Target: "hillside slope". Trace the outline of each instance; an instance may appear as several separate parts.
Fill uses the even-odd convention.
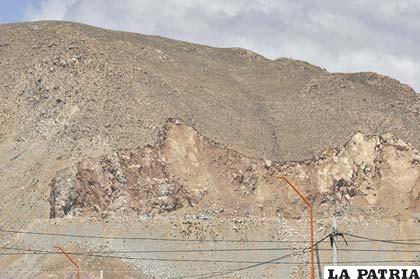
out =
[[[26,142],[47,136],[53,148],[79,147],[84,139],[96,137],[113,147],[140,147],[152,141],[156,127],[161,127],[168,118],[175,117],[182,119],[217,141],[248,155],[280,160],[298,160],[310,158],[326,147],[341,145],[358,131],[367,134],[381,134],[388,131],[420,148],[420,114],[420,98],[408,87],[392,79],[372,73],[346,74],[331,74],[307,63],[287,59],[269,60],[244,49],[219,49],[157,37],[105,30],[84,25],[64,22],[37,22],[0,26],[1,95],[1,142],[21,140]]]
[[[305,62],[282,58],[272,61],[250,51],[238,48],[221,49],[158,37],[107,30],[70,22],[35,22],[0,25],[0,201],[2,244],[43,250],[59,245],[75,250],[178,249],[189,241],[168,245],[161,243],[108,241],[108,237],[96,239],[25,233],[20,232],[84,233],[97,236],[142,234],[151,239],[181,237],[197,238],[233,238],[232,248],[243,249],[243,240],[258,238],[283,241],[297,239],[304,244],[307,230],[306,208],[276,176],[285,175],[296,181],[316,206],[316,231],[318,236],[329,234],[332,213],[340,213],[343,219],[340,229],[381,238],[418,238],[419,224],[416,213],[420,207],[420,97],[410,87],[388,77],[373,73],[332,73]],[[119,268],[133,274],[133,278],[172,278],[196,273],[211,268],[207,261],[227,255],[222,252],[200,255],[201,264],[183,263],[184,255],[170,262],[78,257],[84,270],[94,272],[109,267],[109,278],[120,278]],[[24,254],[0,256],[0,275],[9,278],[43,278],[47,275],[58,276],[54,271],[63,266],[62,255],[28,255]],[[308,270],[291,266],[280,269],[267,266],[264,270],[265,278],[307,278]],[[245,261],[278,257],[276,250],[248,254],[230,254],[232,258]],[[380,255],[365,253],[363,257],[346,253],[347,260],[398,259],[402,254]],[[241,273],[240,278],[255,278],[262,275],[257,268]],[[293,258],[298,267],[308,259],[300,253]],[[197,243],[206,249],[216,248],[216,243]],[[325,260],[331,255],[326,249],[321,254]],[[220,263],[223,268],[232,268],[232,263]],[[416,260],[416,254],[410,254],[409,259]],[[157,252],[157,257],[169,255]]]

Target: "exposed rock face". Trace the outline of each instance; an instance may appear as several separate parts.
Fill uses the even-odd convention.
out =
[[[122,214],[129,210],[145,215],[156,213],[173,211],[191,203],[192,197],[185,192],[182,185],[169,177],[165,170],[165,165],[158,160],[162,157],[158,157],[156,151],[147,146],[140,155],[130,152],[123,152],[96,160],[90,159],[81,162],[75,167],[67,168],[59,172],[51,184],[51,192],[50,199],[51,209],[50,218],[63,217],[67,215],[79,215],[85,213],[99,213],[101,217],[106,217],[109,213]]]
[[[84,214],[105,217],[111,214],[129,214],[133,213],[145,216],[182,209],[187,211],[194,206],[196,211],[203,210],[207,212],[229,214],[240,211],[245,215],[292,215],[301,213],[303,207],[290,190],[275,178],[279,175],[286,175],[297,182],[319,209],[317,214],[325,214],[332,210],[378,209],[382,207],[391,213],[405,215],[409,209],[419,209],[420,178],[420,157],[416,149],[389,134],[378,136],[365,136],[359,133],[343,146],[328,150],[310,160],[299,162],[274,163],[268,160],[260,160],[249,158],[216,143],[203,136],[181,121],[169,120],[163,129],[155,146],[147,146],[141,150],[121,150],[107,156],[83,160],[74,166],[59,171],[51,183],[51,217],[59,217]]]
[[[62,217],[66,215],[77,215],[81,209],[87,209],[101,213],[106,209],[111,210],[115,210],[125,207],[124,202],[126,180],[122,173],[122,170],[118,160],[115,156],[111,156],[97,160],[86,160],[81,162],[74,167],[67,168],[59,172],[56,178],[52,181],[51,186],[50,204],[52,204],[50,217]]]
[[[409,209],[414,211],[419,209],[420,173],[420,157],[418,151],[406,143],[390,134],[385,134],[381,136],[368,136],[358,133],[347,143],[343,147],[334,149],[324,152],[313,160],[283,166],[280,168],[301,183],[308,186],[312,184],[314,194],[321,197],[320,203],[337,202],[347,201],[349,205],[361,207],[369,206],[386,208],[399,213]]]

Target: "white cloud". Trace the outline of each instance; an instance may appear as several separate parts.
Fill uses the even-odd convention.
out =
[[[65,18],[68,9],[72,7],[75,4],[77,0],[52,0],[48,1],[41,1],[40,7],[35,7],[30,5],[26,8],[25,15],[29,19],[34,19],[38,18],[47,19],[55,19],[59,20]]]
[[[326,68],[331,71],[376,71],[396,78],[420,91],[420,53],[418,49],[420,42],[420,0],[365,0],[345,1],[327,0],[315,2],[311,0],[238,0],[234,1],[218,0],[207,1],[183,0],[43,0],[39,6],[28,6],[26,14],[27,20],[55,19],[76,21],[107,28],[150,34],[155,34],[183,40],[216,46],[239,46],[251,49],[270,58],[287,57],[303,60]]]

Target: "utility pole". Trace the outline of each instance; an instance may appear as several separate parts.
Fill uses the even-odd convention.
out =
[[[308,207],[309,211],[310,233],[310,245],[311,243],[310,250],[311,265],[310,270],[310,277],[311,279],[315,279],[315,259],[314,252],[315,248],[314,239],[314,229],[313,210],[313,206],[311,202],[311,201],[300,192],[295,184],[285,176],[278,176],[280,177],[276,177],[280,180],[284,180],[295,192],[303,201]]]
[[[60,250],[68,259],[76,268],[76,278],[79,279],[80,279],[80,267],[76,261],[61,247],[57,246],[58,247],[54,247]]]
[[[335,214],[333,216],[333,230],[331,238],[331,243],[333,251],[333,264],[334,266],[338,265],[339,258],[338,253],[338,237],[337,222],[337,218]]]

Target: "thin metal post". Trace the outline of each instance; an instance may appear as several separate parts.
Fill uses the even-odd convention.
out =
[[[322,274],[322,270],[321,261],[320,257],[318,244],[316,244],[315,247],[317,263],[318,273],[318,278],[321,279],[323,278]]]
[[[333,217],[333,229],[332,240],[333,258],[333,262],[334,266],[338,265],[339,260],[338,249],[338,242],[337,231],[338,233],[337,226],[337,219],[335,215]]]

